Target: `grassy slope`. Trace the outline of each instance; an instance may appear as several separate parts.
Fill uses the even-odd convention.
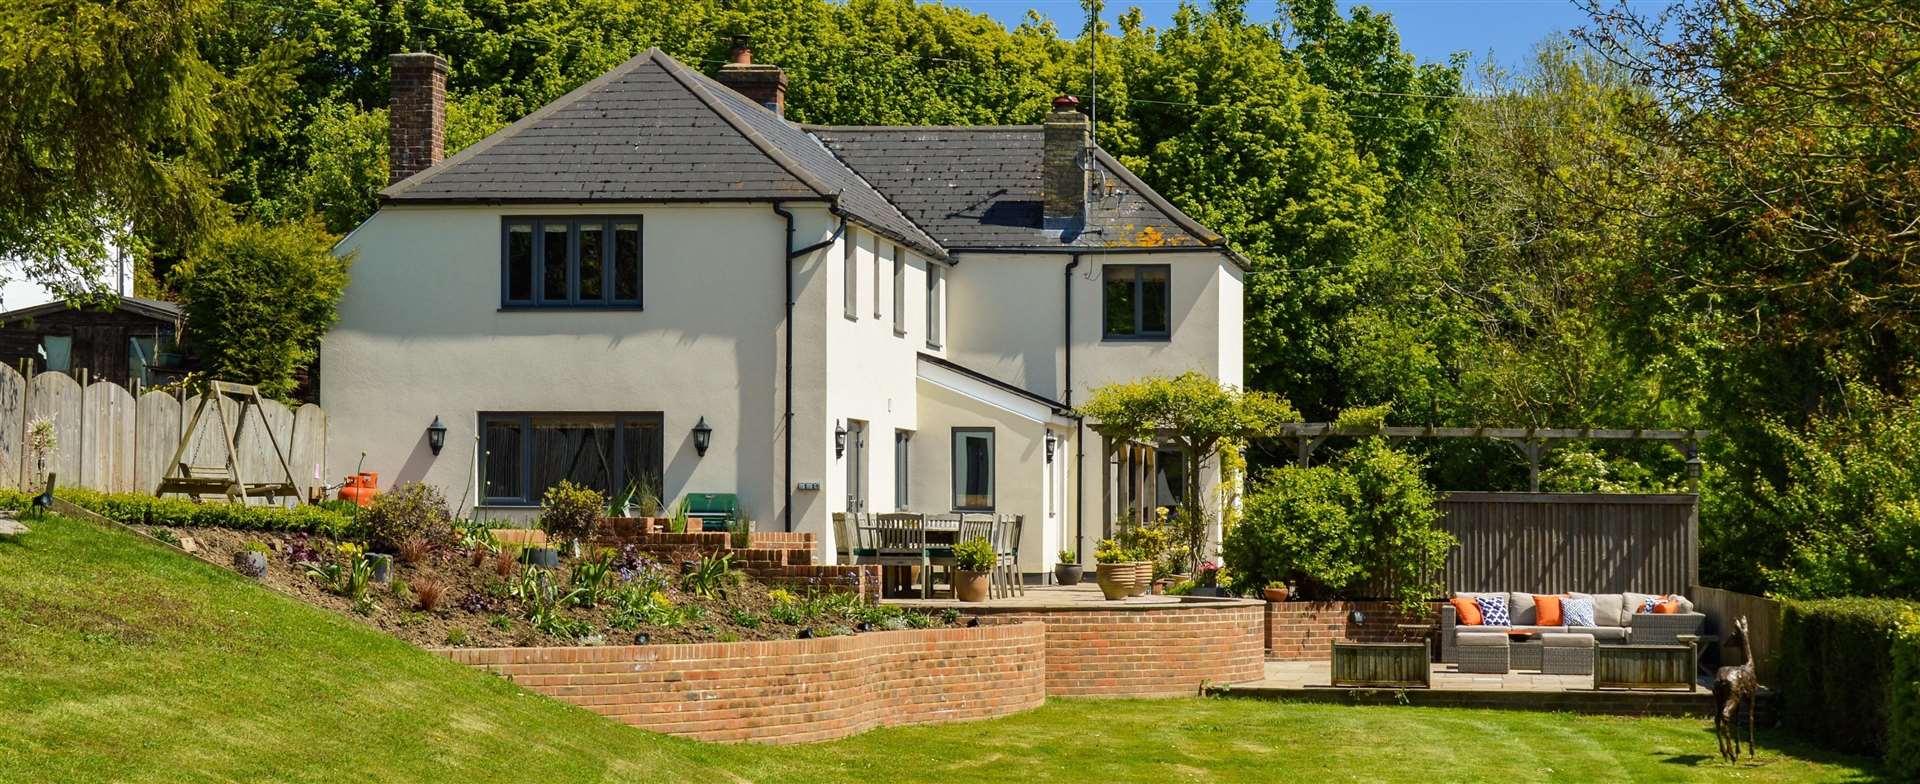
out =
[[[1599,719],[1547,714],[1285,705],[1236,700],[1054,701],[1042,709],[1003,721],[883,730],[832,744],[781,748],[706,745],[632,730],[451,664],[345,619],[260,589],[235,575],[125,534],[53,518],[20,542],[0,541],[0,781],[725,781],[1057,780],[1067,777],[1099,781],[1233,780],[1398,781],[1673,780],[1821,781],[1871,780],[1858,759],[1821,754],[1776,735],[1764,736],[1761,762],[1735,770],[1716,761],[1712,736],[1702,721]]]

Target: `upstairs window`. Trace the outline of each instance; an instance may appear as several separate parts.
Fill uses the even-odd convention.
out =
[[[887,256],[882,253],[883,248],[876,240],[876,249],[873,267],[873,319],[878,320],[883,319],[883,296],[884,290],[880,282],[885,278],[885,270],[892,260],[899,256],[899,246],[891,246],[893,256]]]
[[[503,225],[502,304],[507,307],[641,307],[642,297],[641,221],[639,217],[581,217],[555,218],[506,218]]]
[[[1105,265],[1103,269],[1103,336],[1108,339],[1166,340],[1170,335],[1170,268],[1166,265]]]
[[[942,289],[943,268],[929,262],[926,285],[926,330],[928,347],[938,349],[942,344],[942,320],[943,316],[942,299],[944,293]]]
[[[905,313],[907,256],[899,246],[895,246],[892,275],[893,289],[892,295],[893,313],[893,325],[896,336],[905,336],[907,329],[906,315]]]
[[[858,244],[857,231],[849,225],[846,230],[843,245],[843,296],[845,317],[852,320],[858,320]]]

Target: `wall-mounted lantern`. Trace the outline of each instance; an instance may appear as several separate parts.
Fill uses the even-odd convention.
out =
[[[1058,437],[1053,431],[1048,430],[1046,434],[1045,445],[1045,450],[1046,462],[1050,464],[1054,462],[1055,457],[1058,444]]]
[[[444,448],[447,429],[437,414],[427,429],[428,444],[433,455],[439,455]]]
[[[835,441],[835,446],[836,458],[844,457],[848,435],[848,431],[845,426],[844,422],[836,420]]]
[[[692,429],[692,435],[697,455],[703,458],[711,444],[712,428],[705,423],[703,415]]]

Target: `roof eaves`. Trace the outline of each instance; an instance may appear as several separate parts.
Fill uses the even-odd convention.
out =
[[[391,184],[378,193],[382,201],[402,196],[442,171],[460,164],[513,137],[526,128],[567,107],[609,82],[630,72],[653,57],[659,50],[655,48],[636,56],[596,78],[587,82],[456,154],[399,182]]]
[[[1057,414],[1072,418],[1079,418],[1072,408],[1066,404],[1032,392],[1026,389],[936,355],[925,352],[918,352],[919,358],[937,366],[952,370],[965,376],[1049,407]]]

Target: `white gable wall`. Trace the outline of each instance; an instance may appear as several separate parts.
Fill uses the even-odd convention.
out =
[[[329,464],[344,473],[366,453],[366,470],[380,471],[382,490],[404,480],[437,483],[466,514],[477,500],[477,413],[482,412],[664,412],[665,494],[671,500],[686,492],[736,492],[762,528],[780,529],[782,373],[785,223],[764,203],[690,205],[635,204],[568,207],[405,206],[384,208],[341,242],[337,252],[357,254],[337,325],[323,341],[321,402],[330,413]],[[501,305],[501,216],[574,214],[642,216],[644,310],[502,310]],[[810,282],[820,273],[803,262],[795,265],[803,303],[797,310],[795,382],[797,422],[821,422],[824,402],[823,294]],[[824,435],[813,427],[797,431],[795,479],[820,476]],[[800,223],[794,244],[808,245],[830,232],[829,216],[821,205],[790,204]],[[703,459],[692,446],[691,429],[702,416],[713,429],[712,448]],[[426,427],[437,415],[448,429],[444,452],[434,457],[427,446]],[[796,519],[825,518],[825,510],[802,495],[796,497]],[[495,509],[482,514],[525,518],[528,510]]]

